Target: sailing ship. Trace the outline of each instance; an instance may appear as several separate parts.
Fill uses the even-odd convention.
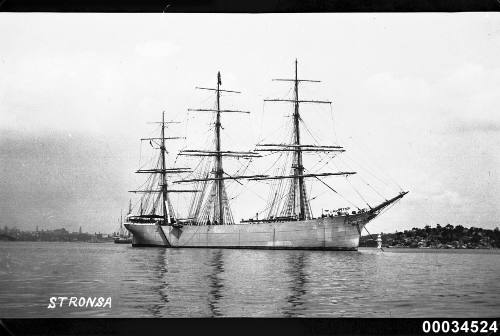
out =
[[[141,240],[154,242],[166,247],[178,248],[182,247],[215,248],[335,250],[357,250],[361,233],[366,224],[375,218],[383,211],[405,196],[408,192],[404,191],[376,205],[349,212],[349,208],[343,208],[314,218],[307,192],[306,179],[316,179],[336,194],[338,192],[322,179],[329,176],[343,176],[347,177],[357,173],[346,171],[312,172],[305,167],[302,154],[312,152],[337,154],[346,151],[343,147],[335,145],[306,145],[301,142],[301,117],[300,108],[301,104],[331,104],[331,101],[309,100],[299,98],[299,84],[305,82],[320,82],[315,80],[298,79],[297,61],[295,61],[295,78],[277,80],[293,83],[293,99],[269,99],[265,101],[289,103],[293,106],[290,141],[277,143],[259,143],[253,151],[231,151],[222,149],[221,136],[222,123],[221,116],[226,113],[250,113],[246,111],[223,109],[220,102],[221,93],[241,93],[233,90],[222,89],[221,74],[217,73],[217,85],[213,88],[200,87],[199,89],[215,92],[216,103],[214,109],[190,109],[189,111],[213,113],[214,119],[213,147],[205,150],[195,149],[186,149],[179,152],[179,156],[202,157],[192,174],[198,170],[196,177],[177,180],[172,184],[194,184],[194,193],[189,206],[188,216],[185,220],[165,219],[148,223],[148,230],[140,230],[138,225],[124,224],[135,236],[140,234]],[[284,196],[277,192],[270,193],[269,210],[264,218],[248,219],[235,223],[226,189],[226,182],[243,181],[249,182],[274,181],[279,185],[275,189],[285,190]],[[283,167],[282,172],[288,169],[289,174],[271,175],[232,175],[223,168],[223,163],[232,158],[260,159],[265,152],[285,154],[291,158],[291,165]],[[162,192],[166,200],[166,181],[162,181]]]
[[[167,225],[174,225],[183,221],[176,217],[169,195],[171,193],[175,193],[196,192],[196,190],[170,190],[168,182],[168,176],[175,174],[179,174],[192,171],[187,168],[179,168],[167,167],[167,159],[166,140],[182,139],[184,137],[165,137],[165,131],[168,124],[174,124],[180,122],[172,121],[165,121],[165,112],[162,112],[162,121],[152,123],[160,124],[160,137],[142,138],[141,141],[148,141],[154,149],[159,150],[157,155],[153,160],[156,166],[145,169],[139,169],[135,173],[148,175],[144,189],[128,191],[137,194],[141,194],[139,206],[135,214],[131,209],[126,217],[124,225],[128,231],[132,233],[132,246],[169,246],[161,227]]]
[[[114,243],[121,244],[131,244],[132,242],[132,238],[130,232],[130,231],[125,232],[123,225],[123,220],[122,213],[120,213],[119,224],[119,228],[117,233],[115,237],[114,238]],[[132,210],[132,205],[130,200],[129,202],[129,207],[128,214],[126,215],[130,215]]]

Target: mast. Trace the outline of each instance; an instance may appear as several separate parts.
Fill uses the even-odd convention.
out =
[[[293,118],[293,138],[291,144],[265,144],[257,145],[258,149],[255,151],[268,151],[272,152],[289,151],[293,151],[292,176],[279,176],[260,178],[255,178],[255,180],[294,178],[291,182],[285,207],[281,210],[281,215],[293,217],[299,220],[304,220],[312,217],[309,201],[307,197],[306,188],[304,178],[319,176],[324,174],[304,174],[303,157],[303,152],[344,152],[343,148],[339,146],[302,145],[300,135],[300,125],[301,119],[299,107],[300,103],[310,103],[331,104],[331,101],[317,100],[305,100],[299,98],[299,82],[311,82],[316,83],[321,81],[316,80],[302,79],[298,79],[298,62],[296,58],[295,63],[295,71],[293,79],[273,79],[279,81],[293,82],[294,86],[294,94],[293,99],[266,99],[264,101],[293,103],[294,107]],[[329,173],[323,176],[332,175],[349,175],[353,172],[340,172],[338,173]],[[298,202],[298,214],[297,211],[297,200]]]
[[[167,191],[166,170],[165,153],[166,149],[165,144],[165,120],[164,116],[165,112],[163,110],[162,114],[161,131],[161,143],[160,147],[161,155],[161,177],[162,183],[161,187],[162,193],[162,197],[163,219],[165,225],[170,223],[170,215],[168,207],[166,203],[167,201]]]
[[[221,146],[220,139],[220,130],[221,126],[220,117],[220,91],[221,79],[220,72],[218,72],[217,83],[217,89],[216,94],[217,98],[216,107],[217,112],[216,113],[215,133],[216,139],[216,168],[217,188],[218,196],[219,218],[219,222],[222,226],[224,223],[224,218],[223,195],[223,185],[224,183],[222,177],[223,177],[222,162]]]
[[[216,221],[222,225],[234,224],[234,222],[227,198],[227,194],[225,188],[225,180],[250,179],[248,178],[264,177],[264,175],[238,176],[232,176],[223,170],[223,157],[244,158],[250,158],[261,157],[261,155],[255,152],[227,151],[222,150],[221,137],[221,113],[243,113],[248,114],[248,111],[221,109],[220,97],[221,92],[234,93],[242,93],[237,91],[221,89],[221,75],[219,71],[217,74],[217,86],[214,88],[200,87],[196,87],[196,89],[215,91],[216,95],[216,104],[215,109],[198,108],[196,109],[188,109],[188,111],[207,112],[215,113],[214,138],[215,136],[215,149],[209,150],[200,150],[186,149],[179,152],[179,155],[205,157],[214,156],[214,165],[211,169],[215,177],[209,177],[209,173],[203,174],[207,176],[201,178],[185,179],[172,182],[175,183],[212,182],[210,185],[210,195],[205,199],[205,189],[209,185],[205,183],[201,192],[201,196],[197,199],[193,198],[192,208],[197,209],[192,215],[198,225],[205,225],[209,220],[213,223]]]
[[[119,236],[122,236],[123,234],[123,223],[122,212],[122,208],[120,211],[120,221]]]
[[[294,86],[294,94],[293,99],[264,99],[264,101],[273,102],[278,102],[293,103],[294,108],[293,115],[293,130],[291,143],[273,143],[257,144],[255,152],[272,152],[276,153],[285,152],[293,152],[293,156],[292,167],[290,175],[270,176],[255,177],[250,179],[255,181],[266,180],[272,180],[291,179],[289,189],[285,203],[281,205],[280,217],[298,220],[303,220],[310,219],[312,216],[310,205],[310,201],[307,197],[306,188],[304,178],[316,178],[334,192],[337,193],[334,189],[329,186],[318,177],[323,176],[347,176],[357,173],[344,171],[319,173],[311,172],[304,173],[306,169],[303,164],[303,153],[315,152],[334,153],[341,153],[345,151],[342,146],[332,145],[305,145],[301,144],[300,131],[300,124],[303,121],[300,115],[299,105],[303,103],[332,104],[332,101],[320,100],[307,100],[299,98],[299,83],[319,83],[319,80],[301,79],[298,78],[298,62],[296,58],[295,63],[295,76],[291,79],[272,79],[276,81],[293,82]],[[393,203],[404,196],[408,192],[402,192],[397,196],[385,202],[374,208],[370,208],[370,212],[374,213]],[[272,210],[273,212],[277,193],[271,199],[271,206],[269,212],[269,218],[273,219]],[[297,201],[299,202],[297,215]]]
[[[156,174],[160,174],[159,181],[156,179],[150,180],[158,184],[158,189],[153,188],[153,185],[149,185],[147,189],[139,190],[134,190],[128,191],[134,193],[142,193],[157,194],[151,214],[144,215],[143,199],[141,198],[139,210],[139,215],[134,217],[155,218],[162,219],[162,225],[172,224],[175,220],[175,214],[169,198],[169,194],[174,193],[199,192],[196,190],[175,190],[169,188],[168,183],[167,174],[178,174],[191,172],[190,168],[167,168],[166,161],[166,140],[182,139],[185,137],[166,137],[165,134],[166,125],[180,123],[176,121],[165,121],[165,113],[163,110],[162,115],[162,120],[158,122],[150,122],[154,124],[160,124],[161,128],[160,137],[156,137],[142,138],[141,141],[148,141],[153,148],[160,149],[160,154],[154,167],[137,170],[135,173]],[[156,216],[156,202],[161,202],[162,213]],[[129,215],[131,214],[132,206],[130,202],[129,207]],[[146,208],[148,201],[146,199]]]
[[[295,210],[295,199],[296,201],[295,193],[296,187],[298,182],[299,192],[299,201],[300,211],[298,216],[299,220],[305,220],[305,206],[306,198],[304,186],[304,181],[303,174],[304,168],[302,164],[302,149],[300,146],[300,131],[299,122],[300,118],[299,109],[298,84],[297,63],[297,58],[295,61],[295,71],[294,92],[294,96],[295,100],[294,105],[294,123],[295,145],[297,146],[295,150],[295,160],[296,164],[294,168],[294,174],[297,178],[294,178],[294,183],[293,190],[294,196],[293,207]]]

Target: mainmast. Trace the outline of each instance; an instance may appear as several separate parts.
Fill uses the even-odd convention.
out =
[[[220,72],[218,72],[217,86],[216,97],[217,95],[216,112],[215,134],[216,140],[216,168],[217,188],[218,196],[219,218],[219,223],[222,224],[224,223],[224,217],[223,194],[223,185],[224,181],[222,179],[223,175],[222,162],[220,135],[221,124],[220,119],[220,91],[221,79]]]
[[[221,92],[234,93],[241,93],[237,91],[221,89],[221,76],[219,71],[217,74],[217,84],[216,88],[196,87],[197,89],[215,91],[216,95],[216,109],[188,109],[188,111],[207,112],[215,112],[215,126],[214,130],[215,144],[215,150],[210,151],[206,150],[183,150],[178,155],[197,156],[206,157],[211,156],[215,157],[215,162],[213,169],[214,177],[208,177],[174,181],[174,183],[203,182],[211,181],[212,183],[210,195],[206,201],[202,211],[198,205],[193,207],[196,211],[193,216],[198,224],[205,224],[210,218],[210,212],[212,212],[212,222],[222,225],[229,224],[233,224],[232,214],[228,203],[224,180],[234,180],[248,178],[264,177],[263,175],[241,176],[232,176],[223,170],[223,157],[230,157],[247,158],[260,157],[259,153],[251,152],[223,151],[221,144],[221,131],[222,127],[221,120],[221,113],[251,113],[247,111],[221,109],[220,96]],[[192,202],[202,202],[204,199],[196,199]],[[202,198],[205,191],[201,191]]]
[[[300,146],[300,131],[299,122],[300,118],[299,109],[298,82],[297,59],[295,61],[295,70],[294,93],[295,102],[294,103],[294,129],[296,150],[295,153],[295,160],[294,174],[295,176],[293,186],[293,209],[295,209],[295,199],[296,201],[295,193],[296,187],[298,182],[299,194],[299,199],[300,211],[298,216],[299,220],[304,220],[306,216],[306,210],[305,210],[307,199],[305,190],[304,185],[304,181],[303,174],[304,168],[302,162],[302,150]]]

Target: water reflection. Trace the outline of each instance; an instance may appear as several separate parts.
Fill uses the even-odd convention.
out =
[[[222,294],[224,287],[222,280],[220,276],[224,271],[223,252],[222,250],[213,250],[210,259],[211,273],[207,276],[209,281],[210,290],[208,298],[208,304],[212,317],[222,316],[219,305],[219,301],[222,297]]]
[[[16,243],[0,245],[0,255],[10,255],[9,270],[0,273],[0,315],[7,317],[195,317],[221,316],[226,317],[287,317],[291,316],[322,317],[413,317],[440,316],[444,310],[449,316],[497,316],[500,311],[500,283],[497,279],[500,269],[500,252],[459,251],[455,252],[392,251],[381,253],[374,251],[347,252],[234,250],[133,248],[115,244],[53,243]],[[57,309],[47,309],[47,301],[50,296],[92,296],[113,297],[112,309],[62,307]]]
[[[291,317],[302,316],[301,312],[305,312],[304,302],[304,296],[306,293],[306,286],[308,282],[308,276],[305,269],[308,263],[307,254],[303,251],[295,253],[292,253],[286,257],[286,262],[287,266],[285,273],[291,278],[289,287],[290,293],[285,300],[290,304],[284,309],[283,314],[287,317]]]
[[[169,290],[168,273],[168,257],[166,249],[159,249],[157,257],[154,264],[153,271],[155,275],[153,282],[156,285],[152,288],[154,292],[158,294],[159,300],[157,301],[151,306],[150,311],[153,317],[161,317],[166,314],[161,311],[166,307],[169,301],[169,297],[168,294]]]

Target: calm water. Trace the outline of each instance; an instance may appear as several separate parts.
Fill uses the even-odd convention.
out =
[[[0,242],[0,317],[199,317],[222,316],[279,317],[412,317],[436,316],[457,317],[500,317],[500,250],[410,250],[388,249],[384,253],[373,249],[362,249],[358,252],[285,251],[138,248],[117,244]],[[51,296],[95,296],[112,297],[112,309],[66,307],[47,310]]]

